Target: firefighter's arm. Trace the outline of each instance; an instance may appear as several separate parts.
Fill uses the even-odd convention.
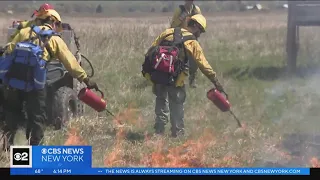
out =
[[[22,41],[23,33],[25,33],[25,30],[21,31],[19,31],[18,34],[16,34],[10,42],[6,45],[6,49],[5,53],[11,53],[15,47],[15,46],[17,43]]]
[[[19,35],[19,33],[22,28],[19,28],[20,24],[15,31],[14,30],[13,34],[10,35],[7,41],[7,42],[11,42],[18,33]]]
[[[181,13],[181,9],[179,8],[177,8],[174,12],[173,18],[172,18],[171,22],[170,27],[173,28],[180,26],[182,22],[181,21],[179,18],[179,17]]]
[[[31,27],[34,22],[35,21],[25,21],[21,22],[17,28],[19,30],[29,27]]]
[[[20,30],[27,27],[30,27],[31,25],[34,21],[35,20],[27,21],[29,20],[24,20],[19,22],[19,26],[16,28]]]
[[[7,40],[7,42],[11,42],[16,35],[21,31],[17,29],[14,31],[15,32],[11,34]]]
[[[21,22],[12,35],[9,36],[8,41],[9,42],[11,42],[16,35],[20,33],[18,32],[22,31],[20,30],[25,28],[27,27],[31,27],[31,26],[33,22],[34,21],[25,21]]]
[[[208,62],[205,57],[202,49],[200,45],[197,41],[191,40],[193,41],[187,41],[185,44],[186,49],[189,54],[189,57],[191,57],[194,59],[202,73],[209,79],[213,82],[216,80],[216,72],[214,71],[213,70],[211,66]]]
[[[81,82],[83,82],[84,79],[87,78],[87,74],[77,61],[73,54],[70,51],[65,43],[60,37],[55,36],[50,39],[49,45],[52,52],[56,57],[64,66],[71,75],[72,76],[77,79]]]
[[[189,43],[186,46],[187,51],[189,51],[188,54],[189,52],[194,59],[202,73],[206,75],[206,76],[215,86],[217,90],[226,94],[226,96],[228,96],[224,89],[218,80],[216,76],[216,72],[214,71],[213,70],[211,66],[208,62],[205,57],[202,49],[200,45],[197,41],[194,40]]]

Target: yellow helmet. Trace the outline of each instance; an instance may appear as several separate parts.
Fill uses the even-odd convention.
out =
[[[48,17],[53,17],[55,21],[60,22],[62,22],[61,18],[58,12],[52,9],[49,9],[47,10],[42,14],[38,16],[37,17],[37,18],[42,19],[46,19]]]
[[[204,16],[201,14],[195,14],[197,15],[193,15],[191,18],[191,20],[192,20],[198,23],[201,27],[202,32],[205,32],[207,24],[206,25],[206,20]]]

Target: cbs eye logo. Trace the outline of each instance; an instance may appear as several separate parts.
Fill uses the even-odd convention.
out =
[[[28,167],[32,167],[32,150],[31,146],[11,146],[10,149],[10,167],[21,167],[23,168]]]

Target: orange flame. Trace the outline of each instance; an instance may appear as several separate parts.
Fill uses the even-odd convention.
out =
[[[164,138],[160,137],[156,141],[146,135],[142,146],[153,147],[153,151],[148,153],[141,152],[141,158],[132,162],[128,162],[124,156],[124,152],[125,148],[123,147],[125,140],[126,132],[125,130],[126,124],[143,124],[140,117],[136,117],[136,109],[128,108],[113,119],[117,130],[115,142],[111,152],[105,155],[104,164],[106,167],[119,166],[130,166],[134,165],[138,166],[157,167],[226,167],[230,166],[235,167],[240,167],[243,165],[241,162],[240,156],[234,155],[228,155],[222,158],[215,159],[214,157],[208,158],[207,150],[214,146],[217,142],[213,134],[209,130],[205,130],[203,135],[199,138],[194,140],[189,140],[183,144],[178,146],[168,148]],[[85,143],[75,129],[70,129],[65,145],[84,145]],[[209,163],[208,160],[213,160],[214,163]],[[248,164],[250,164],[250,160],[247,160]],[[250,159],[249,157],[245,159]]]
[[[127,121],[125,122],[136,123],[135,118],[131,118],[137,114],[135,114],[136,110],[131,108],[128,108],[122,113],[117,114],[115,118],[114,119],[114,123],[119,126],[119,129],[116,134],[116,142],[112,152],[106,156],[105,160],[104,161],[104,165],[107,167],[113,166],[118,163],[123,161],[118,159],[120,159],[122,143],[124,139],[125,135],[124,127],[122,126],[123,124],[123,120]]]
[[[206,158],[205,157],[205,150],[211,145],[215,143],[214,139],[210,133],[207,132],[196,141],[190,140],[180,146],[175,147],[167,150],[167,151],[163,150],[163,146],[164,142],[162,141],[156,144],[156,150],[149,155],[145,155],[140,164],[151,167],[203,167],[208,165],[205,162]]]
[[[78,130],[74,128],[71,128],[68,132],[68,137],[64,145],[86,145],[86,143],[82,138],[79,134],[78,136]]]
[[[312,157],[314,158],[311,158],[310,162],[312,166],[312,168],[320,168],[320,164],[319,160],[315,157]]]

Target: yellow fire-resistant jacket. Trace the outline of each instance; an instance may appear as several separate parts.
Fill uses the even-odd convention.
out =
[[[24,21],[20,22],[20,23],[15,32],[11,35],[9,37],[7,42],[11,42],[16,35],[20,32],[20,30],[25,28],[30,27],[33,25],[35,25],[35,20],[30,20],[32,21]]]
[[[197,14],[201,14],[201,11],[199,7],[195,5],[191,6],[193,7],[190,12],[186,11],[187,14],[185,15],[183,15],[181,10],[180,7],[177,8],[174,13],[171,23],[171,28],[180,27],[184,28],[188,26],[187,25],[189,19],[192,15],[192,11],[194,11],[196,15]]]
[[[49,41],[48,44],[49,47],[53,57],[52,58],[45,47],[44,52],[43,59],[46,60],[58,59],[64,66],[67,70],[73,77],[78,79],[82,83],[83,79],[87,77],[86,73],[77,61],[73,54],[72,54],[63,40],[58,36],[52,36]],[[13,39],[8,45],[7,50],[6,48],[6,53],[10,53],[12,52],[14,48],[16,43],[29,39],[30,32],[32,27],[28,27],[21,30],[20,31]],[[45,26],[40,26],[41,30],[43,27],[47,30],[53,28],[49,25],[45,25]],[[39,40],[36,40],[35,43],[39,44]],[[32,36],[36,36],[34,32],[32,32]]]
[[[185,48],[187,52],[186,54],[187,54],[189,58],[193,58],[194,60],[197,64],[202,73],[213,82],[215,77],[216,77],[216,72],[214,71],[213,70],[211,66],[206,59],[202,49],[200,45],[197,40],[188,40],[184,42]],[[160,36],[159,35],[153,43],[151,48],[150,49],[155,46],[158,46],[162,40],[164,40],[164,37],[167,36],[165,40],[172,41],[173,39],[173,35],[166,36],[169,34],[171,34],[174,32],[174,28],[168,28],[170,29],[166,29]],[[183,71],[178,77],[176,82],[176,86],[180,86],[184,85],[184,80],[188,73],[188,71]],[[192,33],[182,28],[181,31],[183,36],[188,36],[192,35]],[[181,59],[184,59],[184,53],[179,54],[179,55]],[[150,76],[148,75],[144,76],[149,80],[150,80]],[[179,77],[183,77],[182,79]],[[181,75],[185,74],[184,75],[184,76]]]

